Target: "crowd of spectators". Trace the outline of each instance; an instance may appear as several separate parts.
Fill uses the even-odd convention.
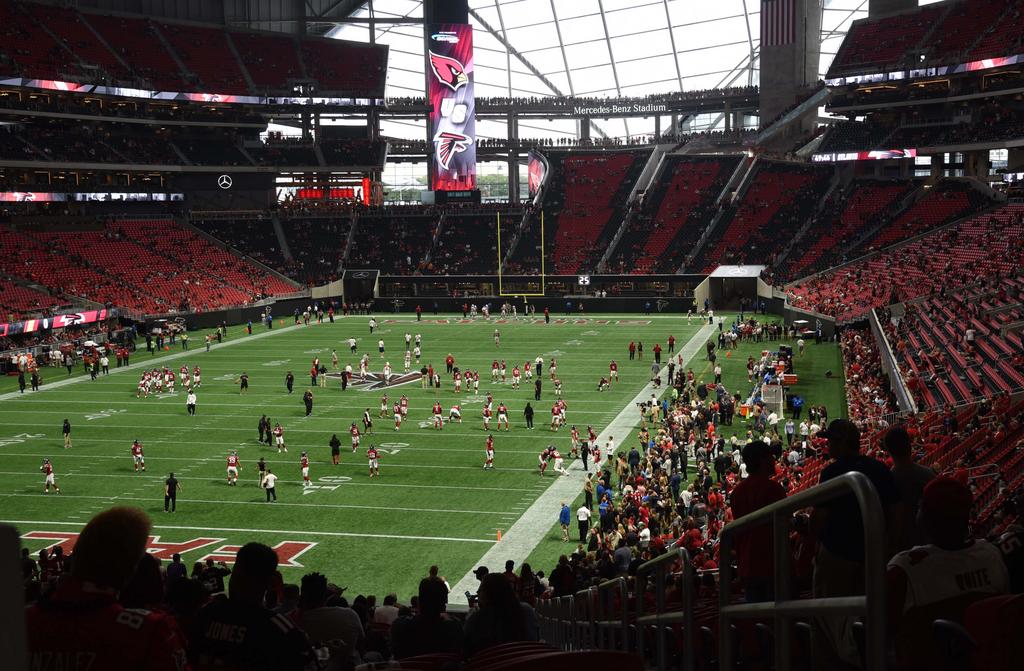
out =
[[[759,90],[757,86],[745,86],[705,89],[638,96],[612,96],[594,97],[572,96],[528,96],[506,97],[497,96],[479,97],[475,100],[479,107],[514,107],[518,109],[562,107],[570,109],[577,106],[645,104],[714,99],[739,96],[756,96]],[[426,99],[418,97],[389,98],[389,104],[399,106],[426,105]]]

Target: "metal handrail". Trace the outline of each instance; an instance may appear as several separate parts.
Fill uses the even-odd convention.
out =
[[[866,671],[883,671],[885,666],[885,549],[884,526],[876,523],[883,520],[881,503],[870,481],[863,473],[850,472],[753,512],[725,526],[720,533],[719,636],[719,668],[723,671],[732,670],[734,652],[727,635],[732,619],[770,617],[774,620],[775,666],[776,671],[787,671],[792,668],[791,641],[791,619],[799,615],[860,615],[864,617],[865,638],[864,659]],[[862,517],[865,553],[865,594],[861,596],[814,598],[806,600],[791,600],[789,534],[792,513],[814,504],[819,504],[849,494],[855,497]],[[775,601],[731,605],[733,569],[730,559],[736,534],[770,523],[773,530]]]
[[[655,625],[657,637],[657,669],[663,671],[668,668],[667,652],[664,633],[660,629],[661,625],[682,622],[684,639],[683,652],[683,671],[692,671],[694,666],[693,583],[693,569],[689,554],[685,548],[677,547],[666,553],[639,566],[636,575],[636,588],[635,592],[637,633],[636,644],[638,654],[644,658],[644,642],[643,625],[651,624]],[[683,611],[665,612],[665,599],[666,577],[677,560],[682,562],[682,570],[680,574]],[[644,615],[645,595],[648,576],[654,572],[655,584],[655,614]]]
[[[621,576],[601,583],[594,588],[595,608],[594,612],[595,638],[596,646],[602,649],[627,651],[629,647],[628,630],[628,618],[629,600],[627,580]],[[618,599],[618,618],[614,618],[613,609],[616,595]]]
[[[574,627],[574,599],[571,595],[542,600],[538,605],[537,613],[543,639],[564,650],[572,649],[572,642],[571,638]]]

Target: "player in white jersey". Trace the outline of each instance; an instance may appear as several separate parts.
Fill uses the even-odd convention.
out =
[[[551,454],[554,460],[554,470],[559,473],[566,476],[569,475],[568,471],[564,468],[563,463],[563,458],[557,450],[553,450]]]
[[[392,368],[389,362],[386,362],[383,369],[383,373],[385,385],[389,385],[392,375]]]
[[[455,405],[450,408],[449,414],[449,421],[451,422],[456,421],[461,424],[462,423],[461,410],[459,405]]]
[[[412,354],[408,349],[404,355],[404,372],[408,373],[411,368],[411,360]]]
[[[193,387],[198,390],[201,386],[201,371],[199,366],[195,366],[193,370],[192,377]]]

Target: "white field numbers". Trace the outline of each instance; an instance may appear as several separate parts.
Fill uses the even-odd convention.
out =
[[[108,418],[128,411],[125,409],[104,409],[106,410],[101,410],[94,413],[85,415],[85,419],[89,421]]]
[[[45,434],[40,433],[38,434],[20,433],[10,436],[0,437],[0,447],[4,447],[10,445],[23,443],[30,440],[45,438]]]
[[[350,482],[353,478],[346,476],[336,476],[331,475],[321,477],[317,479],[317,484],[313,484],[303,488],[302,492],[304,496],[326,491],[333,491],[343,484]]]

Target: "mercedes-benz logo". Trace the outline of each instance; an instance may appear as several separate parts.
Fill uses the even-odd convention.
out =
[[[222,189],[230,189],[233,184],[233,180],[231,176],[227,174],[223,174],[218,177],[217,182],[218,186]]]
[[[364,279],[369,277],[369,273],[365,271],[358,271],[353,273],[353,278],[358,279]]]

